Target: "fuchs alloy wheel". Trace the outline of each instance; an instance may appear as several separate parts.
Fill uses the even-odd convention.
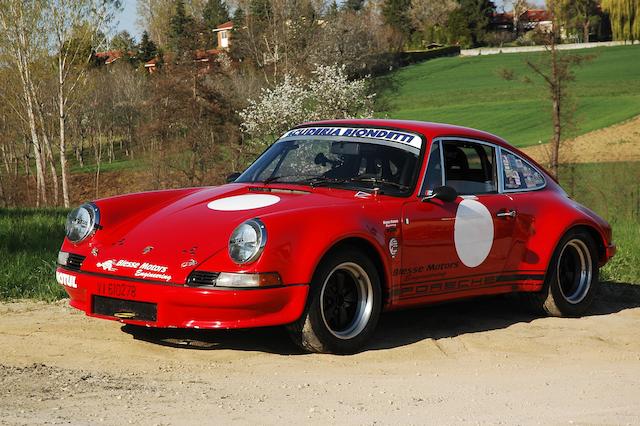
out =
[[[597,249],[593,238],[586,231],[571,231],[562,238],[553,255],[548,270],[543,291],[537,294],[531,295],[534,304],[548,314],[555,316],[578,316],[582,314],[591,306],[599,284],[599,271]]]
[[[380,314],[381,306],[380,280],[376,269],[370,259],[355,248],[351,249],[346,248],[330,253],[320,265],[313,278],[305,311],[299,320],[288,327],[291,336],[296,343],[307,351],[315,352],[345,354],[357,352],[366,342],[374,331]]]

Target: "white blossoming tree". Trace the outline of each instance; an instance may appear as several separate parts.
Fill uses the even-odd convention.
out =
[[[252,142],[262,145],[271,141],[292,127],[303,122],[328,119],[359,118],[370,118],[373,114],[373,105],[375,94],[369,94],[366,79],[348,80],[344,66],[333,65],[329,66],[317,65],[308,83],[292,76],[287,76],[282,83],[273,88],[264,88],[258,100],[249,100],[249,105],[239,113],[242,120],[242,130],[251,138]]]

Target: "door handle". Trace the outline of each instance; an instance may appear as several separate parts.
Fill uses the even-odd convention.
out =
[[[496,216],[500,218],[507,217],[515,218],[517,214],[518,213],[514,210],[511,210],[507,211],[502,211],[497,213]]]

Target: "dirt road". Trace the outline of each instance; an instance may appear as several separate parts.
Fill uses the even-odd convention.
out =
[[[562,143],[560,153],[560,163],[567,163],[620,162],[640,161],[640,115],[624,122],[605,128],[593,131]],[[535,146],[527,147],[522,150],[542,165],[548,163],[550,156],[550,147],[547,143]]]
[[[156,332],[127,328],[117,323],[87,318],[62,302],[51,305],[29,302],[0,304],[0,423],[14,424],[33,423],[111,424],[260,423],[435,424],[485,423],[528,424],[640,424],[640,286],[605,284],[601,297],[590,316],[578,319],[536,318],[522,313],[521,304],[508,297],[477,300],[385,315],[371,346],[359,355],[345,357],[298,354],[280,329],[203,332]]]

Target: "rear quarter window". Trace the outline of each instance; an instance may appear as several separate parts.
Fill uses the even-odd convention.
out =
[[[509,191],[541,189],[545,184],[545,180],[541,173],[527,162],[518,156],[505,150],[501,150],[501,157],[503,174],[504,190]]]

